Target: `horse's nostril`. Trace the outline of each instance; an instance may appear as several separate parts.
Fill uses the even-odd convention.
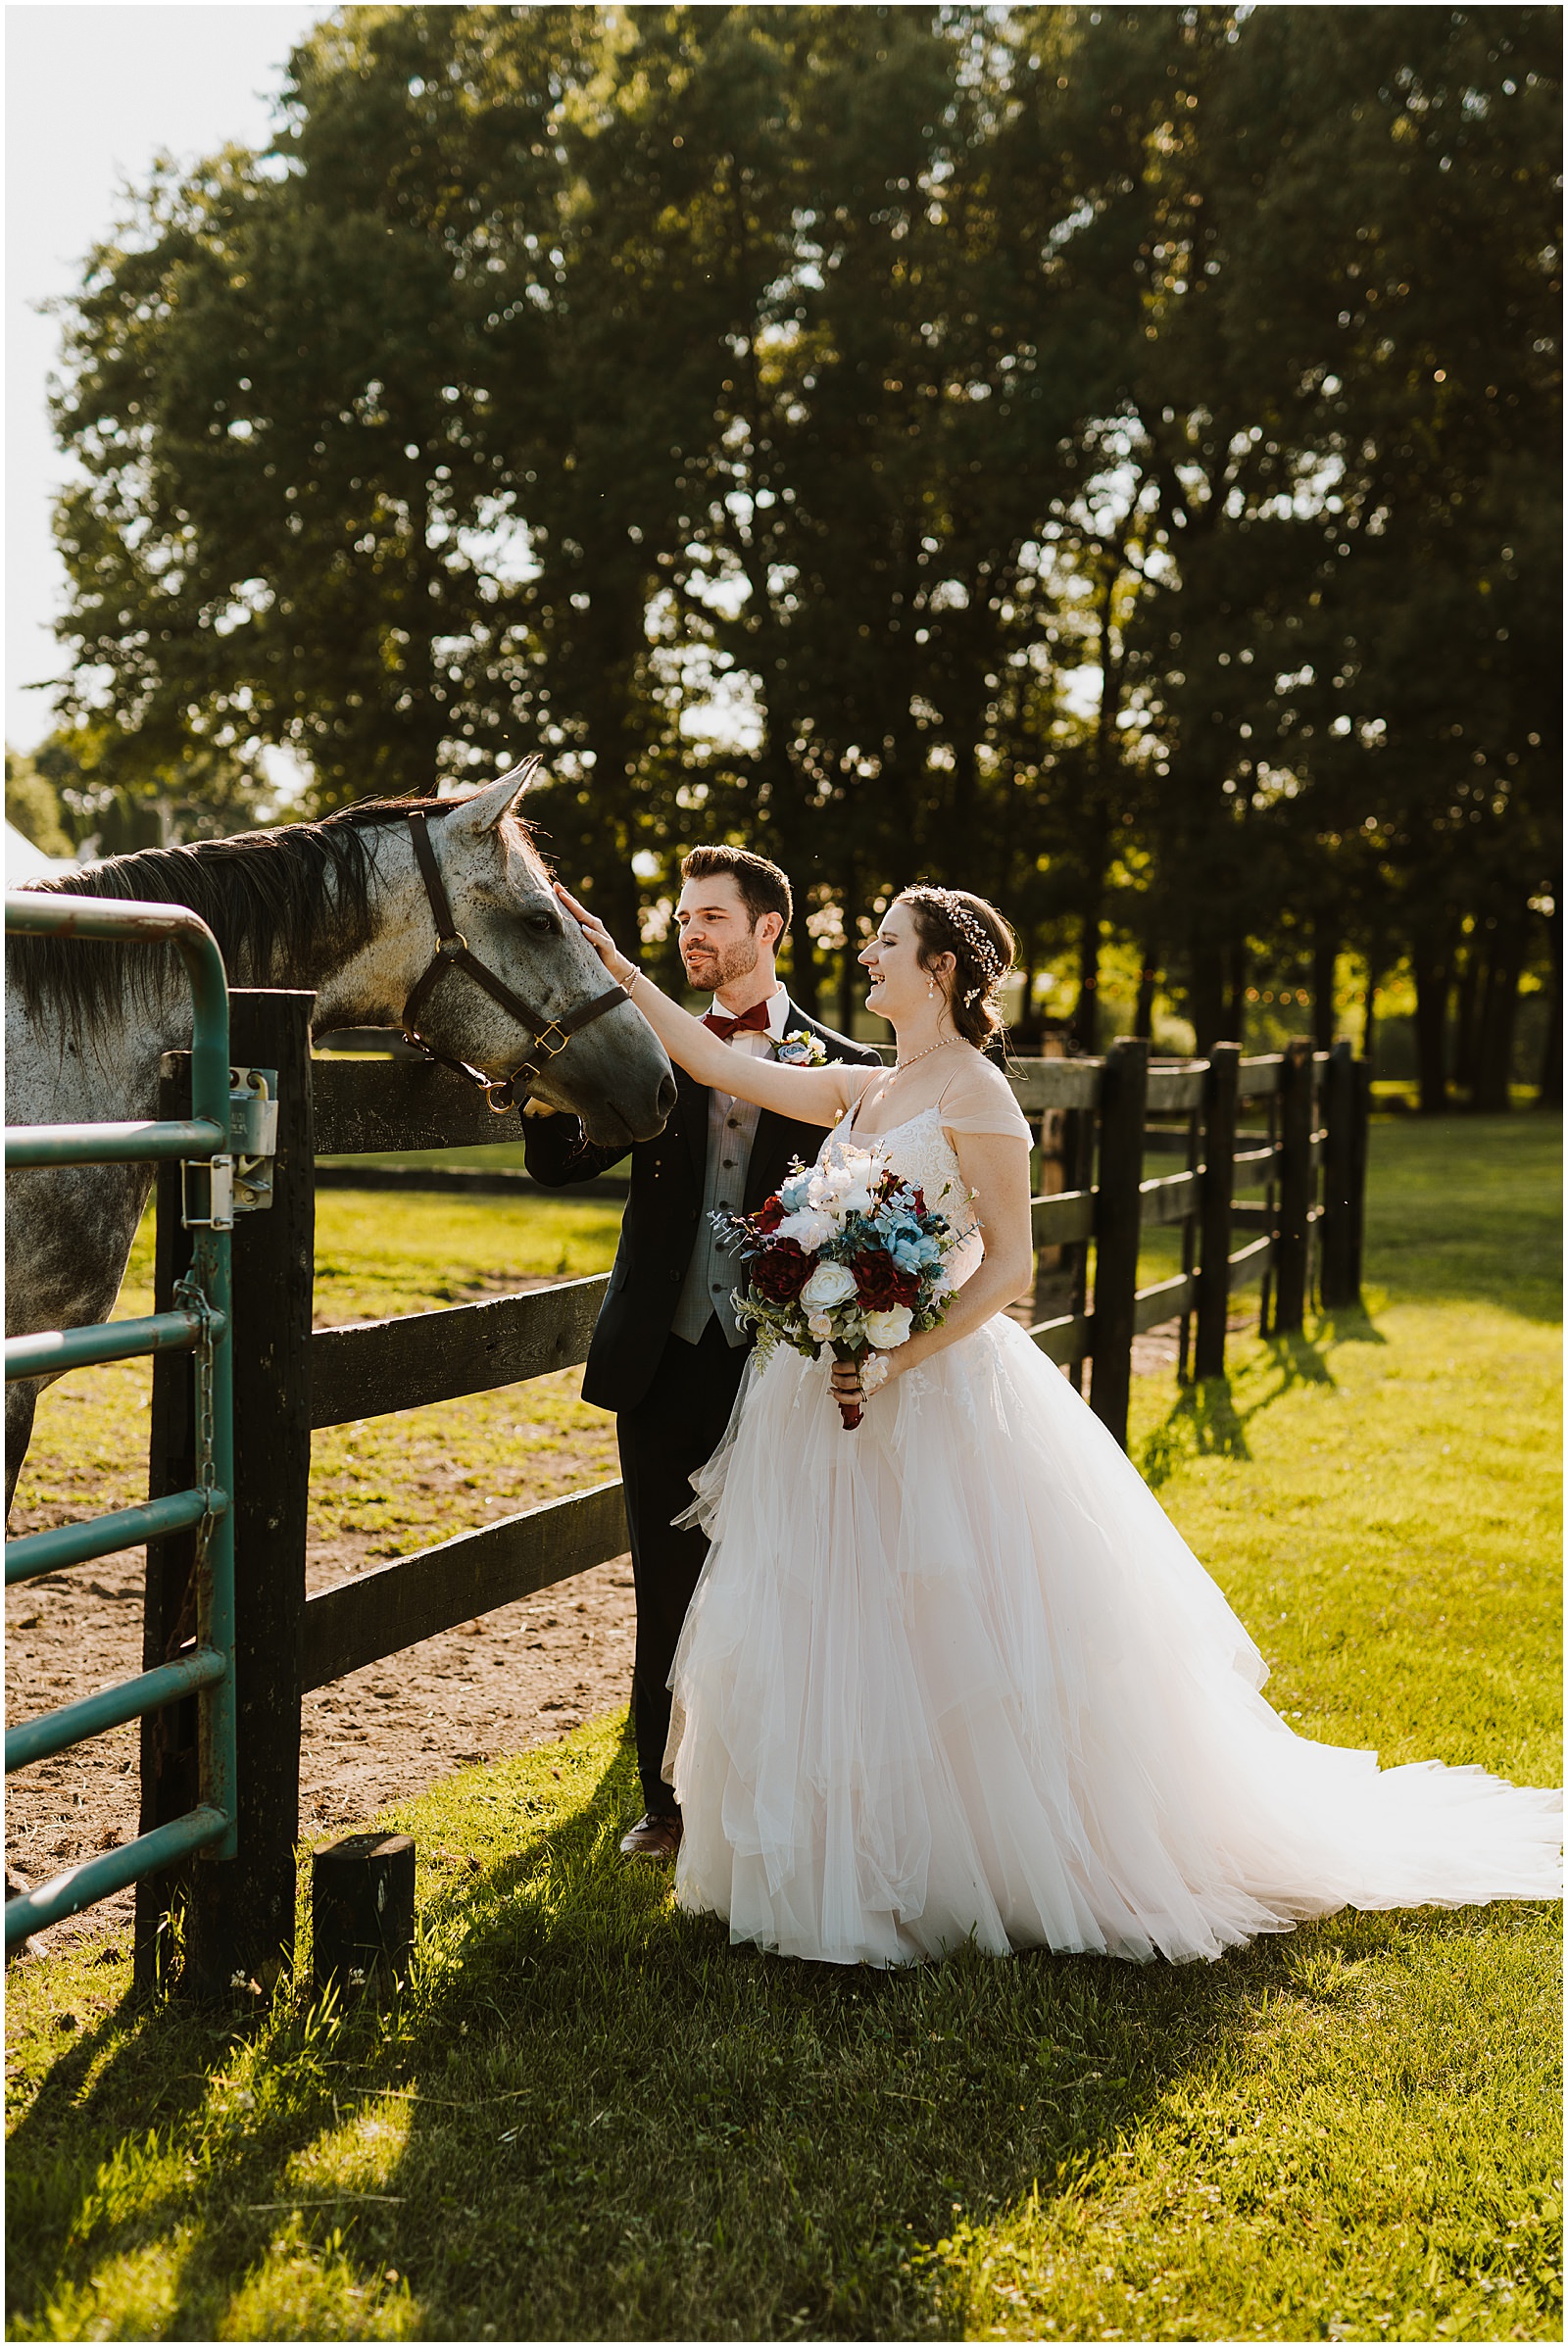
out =
[[[672,1076],[665,1075],[661,1081],[657,1098],[657,1108],[659,1114],[666,1119],[672,1111],[677,1100],[677,1089]]]

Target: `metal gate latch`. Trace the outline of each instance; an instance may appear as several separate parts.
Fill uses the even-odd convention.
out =
[[[237,1214],[270,1208],[273,1200],[273,1178],[278,1111],[276,1069],[238,1067],[230,1069],[229,1143],[234,1161],[233,1211]]]

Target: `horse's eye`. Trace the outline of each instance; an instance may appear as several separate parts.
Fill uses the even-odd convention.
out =
[[[542,937],[558,934],[558,924],[551,914],[541,911],[525,915],[526,924],[532,933]]]

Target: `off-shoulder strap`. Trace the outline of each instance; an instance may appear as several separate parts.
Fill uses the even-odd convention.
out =
[[[968,1114],[943,1113],[943,1128],[950,1133],[973,1135],[993,1135],[1019,1139],[1032,1147],[1034,1137],[1026,1119],[1014,1103],[1010,1113],[1000,1105]]]
[[[1016,1138],[1032,1144],[1033,1134],[1004,1078],[988,1067],[984,1072],[963,1068],[948,1086],[937,1105],[942,1125],[949,1134],[989,1135]]]

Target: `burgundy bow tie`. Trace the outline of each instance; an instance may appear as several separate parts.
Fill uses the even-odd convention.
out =
[[[729,1043],[737,1032],[753,1031],[767,1034],[770,1026],[769,1005],[765,1002],[754,1005],[739,1015],[733,1017],[710,1010],[704,1015],[703,1023],[722,1041]]]

